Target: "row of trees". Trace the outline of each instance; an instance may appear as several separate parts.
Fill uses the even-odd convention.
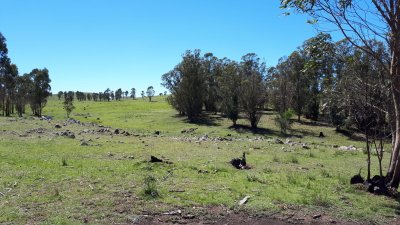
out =
[[[171,94],[168,98],[168,102],[182,115],[187,116],[189,120],[193,120],[202,113],[203,110],[214,112],[221,112],[229,118],[235,125],[241,111],[246,113],[252,127],[256,128],[262,114],[261,113],[266,101],[266,65],[253,53],[243,56],[241,62],[236,62],[225,58],[220,60],[211,53],[207,53],[202,56],[200,50],[193,50],[185,53],[181,62],[172,70],[162,76],[163,86],[169,90]]]
[[[355,126],[360,130],[365,132],[368,116],[373,114],[374,118],[381,117],[382,112],[374,110],[387,108],[390,104],[389,98],[390,92],[383,88],[389,84],[387,69],[375,58],[355,47],[347,39],[334,43],[329,34],[321,33],[316,36],[307,40],[288,57],[281,58],[276,66],[267,68],[254,53],[244,55],[239,63],[225,58],[219,59],[209,52],[202,56],[200,50],[188,51],[183,55],[182,61],[172,70],[162,76],[163,84],[172,94],[168,99],[169,103],[182,115],[186,115],[191,121],[203,111],[220,112],[231,120],[235,126],[240,113],[244,112],[250,123],[251,127],[256,128],[264,108],[271,107],[281,115],[291,109],[296,113],[299,122],[302,115],[311,120],[325,119],[333,125],[350,127]],[[385,58],[388,54],[387,49],[383,43],[371,40],[370,45]],[[388,121],[384,121],[379,125],[384,126],[388,125]]]
[[[118,101],[125,97],[126,98],[131,97],[129,98],[135,99],[136,97],[136,89],[134,88],[131,89],[130,94],[128,90],[124,92],[121,88],[117,89],[115,92],[110,90],[108,87],[104,92],[94,93],[86,93],[78,91],[74,92],[59,91],[57,94],[58,99],[61,100],[62,97],[66,98],[72,94],[73,97],[75,95],[77,100],[80,101],[87,101],[85,100],[92,101],[90,100],[97,101],[109,101],[114,100]],[[148,98],[150,102],[153,96],[154,98],[155,92],[153,86],[150,86],[147,88],[146,95],[144,91],[141,92],[142,98],[148,97]],[[166,95],[166,92],[163,94]],[[160,95],[162,95],[161,92]]]
[[[288,9],[294,9],[298,12],[305,13],[312,17],[311,23],[317,23],[321,21],[334,26],[343,34],[352,47],[356,47],[359,51],[357,59],[359,63],[352,65],[356,71],[363,75],[361,81],[353,80],[349,80],[349,86],[346,91],[352,90],[354,86],[357,91],[356,94],[360,93],[364,96],[364,100],[359,104],[364,112],[354,118],[361,118],[366,128],[366,134],[370,127],[376,127],[375,124],[382,124],[386,121],[390,126],[390,133],[392,140],[392,151],[385,184],[391,188],[398,188],[400,181],[400,68],[400,1],[390,0],[357,1],[351,0],[281,0],[281,8]],[[379,158],[379,164],[381,167],[381,159],[383,147],[381,143],[377,149],[380,149]],[[372,119],[363,120],[368,112],[372,113]],[[372,72],[368,62],[374,63]],[[382,46],[373,40],[379,40],[383,42]],[[367,135],[367,146],[374,141],[369,141]],[[371,160],[368,157],[368,166]],[[375,73],[374,71],[380,71],[380,73]],[[370,76],[373,72],[375,76]]]
[[[34,69],[29,73],[19,75],[18,69],[16,65],[11,63],[11,61],[8,55],[8,49],[6,43],[6,39],[0,32],[0,108],[3,116],[9,116],[16,112],[21,118],[25,112],[25,106],[29,104],[33,114],[40,117],[42,115],[42,111],[47,102],[47,97],[51,95],[51,90],[49,72],[46,68],[42,69]]]

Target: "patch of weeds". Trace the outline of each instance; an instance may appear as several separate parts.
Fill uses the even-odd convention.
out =
[[[309,151],[307,155],[309,158],[316,158],[315,154],[313,152]]]
[[[159,196],[159,191],[157,185],[157,180],[154,176],[150,175],[146,175],[144,179],[144,191],[143,189],[144,195],[154,198],[155,198]]]
[[[287,179],[288,183],[294,185],[298,183],[297,174],[293,173],[294,172],[289,172],[287,175]]]
[[[349,178],[345,177],[347,176],[338,175],[337,178],[339,182],[340,185],[344,186],[348,184],[349,182]]]
[[[313,174],[308,174],[307,177],[308,180],[311,181],[315,181],[316,180],[316,176]]]
[[[328,208],[331,206],[332,206],[332,203],[329,199],[327,194],[326,193],[322,193],[319,191],[311,193],[310,202],[313,205]]]
[[[198,168],[196,166],[190,165],[188,168],[195,171],[198,171]]]
[[[215,165],[211,165],[207,167],[210,169],[208,170],[210,170],[214,173],[224,172],[228,172],[228,170],[226,168],[217,166]]]
[[[274,155],[273,160],[273,162],[275,162],[279,163],[280,162],[280,158],[276,155]]]
[[[346,153],[343,151],[337,150],[336,152],[335,150],[334,156],[336,157],[344,155]]]
[[[324,170],[321,170],[321,173],[322,177],[328,178],[332,177],[330,173],[326,170],[322,169]]]
[[[61,161],[61,165],[65,167],[66,166],[68,166],[67,160],[64,156]]]
[[[269,167],[265,167],[264,169],[263,167],[263,172],[266,173],[272,173],[275,171],[273,169]]]
[[[250,182],[257,182],[262,184],[266,184],[267,182],[263,177],[262,179],[259,175],[253,174],[247,174],[247,180]]]
[[[291,156],[290,160],[288,161],[294,164],[299,164],[299,161],[297,157],[295,156]]]

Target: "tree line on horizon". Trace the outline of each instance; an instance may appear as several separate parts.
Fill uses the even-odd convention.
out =
[[[76,91],[77,92],[71,91],[59,91],[57,94],[58,100],[61,100],[62,96],[65,100],[65,98],[72,98],[72,101],[75,97],[79,101],[92,101],[90,100],[97,101],[119,101],[125,98],[125,99],[129,97],[129,98],[136,99],[136,88],[132,88],[129,93],[129,91],[124,91],[120,88],[115,91],[115,92],[110,90],[108,87],[104,92],[100,92],[96,93]],[[143,100],[146,96],[150,102],[155,95],[155,91],[153,86],[149,86],[146,91],[147,92],[143,91],[140,93]],[[160,96],[165,95],[167,95],[167,91],[163,93],[159,93]]]

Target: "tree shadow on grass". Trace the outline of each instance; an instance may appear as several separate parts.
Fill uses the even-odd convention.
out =
[[[245,125],[233,125],[228,128],[231,130],[233,130],[241,134],[245,133],[249,133],[261,135],[268,136],[266,135],[273,136],[282,136],[282,134],[281,133],[270,129],[264,128],[253,128],[249,126]]]
[[[317,121],[306,121],[302,120],[298,121],[297,119],[294,120],[293,118],[293,122],[296,122],[303,125],[311,126],[326,127],[332,127],[329,123]]]
[[[183,122],[190,124],[193,124],[201,126],[220,126],[222,125],[218,122],[223,120],[223,116],[222,118],[220,115],[209,113],[203,113],[203,114],[194,118],[190,120],[185,115],[181,115],[177,114],[172,117],[179,118],[181,118]]]
[[[353,130],[344,129],[338,128],[337,129],[336,127],[335,132],[343,135],[347,137],[348,139],[356,141],[365,141],[365,137],[363,136],[359,133]]]

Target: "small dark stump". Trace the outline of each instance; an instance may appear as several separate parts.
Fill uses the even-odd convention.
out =
[[[326,136],[322,133],[324,132],[320,132],[319,137],[324,137]]]
[[[154,134],[156,135],[160,135],[160,131],[155,131]]]
[[[153,163],[160,162],[165,162],[163,160],[158,158],[154,156],[151,156],[151,158],[149,162]]]
[[[231,165],[238,169],[250,169],[251,167],[247,165],[245,153],[243,153],[243,155],[241,159],[239,158],[235,158],[230,161]]]
[[[353,176],[350,181],[350,184],[359,184],[359,183],[363,184],[364,182],[364,180],[360,174],[356,174],[358,175]]]

